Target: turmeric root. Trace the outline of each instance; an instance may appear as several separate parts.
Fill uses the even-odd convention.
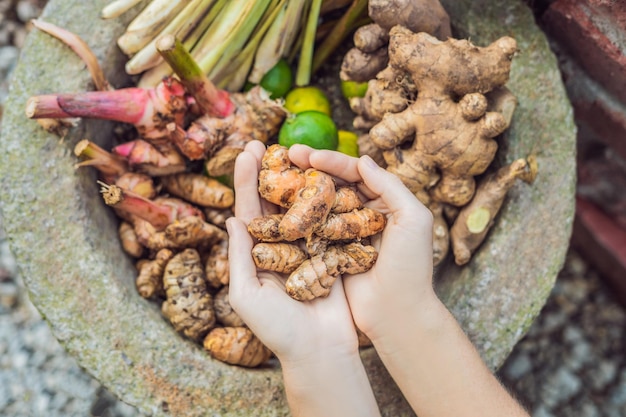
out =
[[[366,207],[361,209],[352,211],[347,213],[331,213],[322,227],[315,231],[316,234],[323,238],[331,240],[356,240],[373,235],[380,232],[384,229],[386,222],[385,216],[381,213],[375,210]]]
[[[279,232],[283,239],[289,241],[293,241],[311,234],[313,230],[324,222],[334,204],[336,191],[334,181],[331,176],[315,169],[308,169],[305,173],[305,186],[298,193],[292,205],[284,215],[279,225]]]
[[[122,221],[119,226],[118,231],[123,250],[128,254],[133,257],[138,258],[143,254],[144,250],[144,246],[140,243],[132,225],[128,222]]]
[[[170,249],[163,249],[158,251],[154,260],[143,259],[137,262],[138,275],[136,279],[136,287],[139,293],[143,298],[164,297],[165,295],[163,280],[163,276],[165,268],[170,259],[175,255]]]
[[[164,289],[167,297],[162,306],[162,313],[171,323],[175,330],[196,341],[200,341],[215,324],[216,320],[213,308],[213,300],[206,287],[202,265],[198,252],[193,249],[186,249],[170,259],[166,266],[163,278]]]
[[[297,192],[305,186],[305,179],[303,171],[299,168],[292,165],[288,157],[288,148],[275,144],[268,147],[262,159],[261,171],[259,173],[259,193],[262,198],[281,207],[288,208],[292,205],[296,197]]]
[[[234,216],[233,210],[229,209],[218,209],[209,207],[205,207],[203,211],[207,220],[211,223],[225,230],[225,224],[227,219]]]
[[[443,213],[443,208],[441,204],[434,203],[429,208],[433,215],[433,265],[438,266],[444,260],[448,253],[450,244],[449,227]]]
[[[214,288],[219,288],[229,283],[229,273],[230,271],[228,259],[228,239],[225,234],[216,244],[214,244],[211,248],[204,262],[205,264],[205,277],[208,284]]]
[[[247,327],[219,327],[212,330],[205,338],[203,344],[204,348],[216,359],[229,364],[247,367],[255,367],[260,365],[269,360],[273,354]]]
[[[234,201],[234,193],[232,189],[224,185],[215,179],[200,174],[188,173],[182,173],[178,174],[160,177],[160,181],[166,191],[176,196],[183,198],[188,201],[203,207],[227,208],[233,205]]]
[[[248,232],[256,239],[263,242],[279,242],[283,240],[279,230],[279,225],[284,216],[283,214],[272,214],[252,219],[248,225]]]
[[[347,186],[341,186],[336,189],[335,201],[331,209],[332,213],[346,213],[356,209],[360,209],[362,207],[362,203],[356,191],[353,187]]]
[[[290,275],[286,283],[286,291],[293,298],[300,301],[311,300],[318,297],[326,297],[330,292],[332,286],[338,277],[343,273],[354,274],[365,272],[371,268],[377,259],[377,251],[371,246],[365,246],[357,242],[351,244],[331,246],[323,253],[306,260]]]
[[[196,248],[209,247],[220,241],[226,240],[227,236],[225,231],[211,224],[196,216],[190,216],[174,221],[165,228],[164,233],[164,238],[175,244],[177,248],[187,248],[192,247]]]
[[[226,284],[214,297],[214,308],[217,320],[221,324],[226,327],[244,327],[245,323],[243,321],[232,308],[229,301],[229,288]]]
[[[461,210],[450,231],[452,246],[456,265],[463,265],[469,261],[472,254],[482,242],[493,224],[494,219],[501,207],[507,192],[514,185],[516,178],[524,179],[529,177],[528,170],[528,162],[524,159],[519,159],[508,165],[501,168],[494,173],[484,178],[478,188],[474,197],[470,203]]]
[[[285,243],[257,243],[252,250],[252,256],[257,268],[288,274],[292,272],[307,258],[307,254],[296,245]]]

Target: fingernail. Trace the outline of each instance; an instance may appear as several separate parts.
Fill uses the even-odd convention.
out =
[[[361,158],[364,162],[368,169],[375,170],[381,169],[381,168],[371,157],[367,155],[365,155],[361,156]]]

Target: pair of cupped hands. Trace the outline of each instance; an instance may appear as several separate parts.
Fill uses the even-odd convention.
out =
[[[226,222],[229,235],[230,283],[229,296],[231,305],[248,326],[277,357],[282,362],[296,363],[316,360],[333,355],[352,355],[358,352],[357,326],[376,345],[390,334],[401,332],[408,313],[426,306],[436,298],[432,284],[432,214],[401,182],[397,177],[379,166],[369,157],[354,158],[338,152],[313,149],[303,145],[294,145],[289,150],[289,157],[294,164],[305,170],[311,167],[332,175],[338,183],[355,183],[365,206],[381,211],[387,218],[387,225],[382,233],[373,237],[371,244],[380,252],[373,268],[362,274],[344,276],[335,282],[329,296],[308,302],[295,301],[285,291],[285,276],[257,269],[251,255],[253,240],[247,231],[247,224],[255,217],[278,212],[278,208],[260,198],[258,191],[258,176],[266,147],[262,142],[254,141],[249,143],[236,160],[234,182],[236,196],[235,215]]]

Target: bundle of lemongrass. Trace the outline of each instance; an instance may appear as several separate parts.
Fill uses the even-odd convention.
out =
[[[241,90],[247,81],[256,84],[282,58],[297,62],[295,85],[307,85],[312,75],[355,27],[362,25],[367,18],[367,0],[151,0],[137,15],[117,42],[120,48],[130,58],[125,67],[128,74],[142,74],[138,86],[151,87],[173,72],[156,49],[156,40],[165,35],[174,35],[184,46],[198,63],[202,71],[219,87],[232,91]],[[115,18],[141,3],[141,0],[115,0],[102,10],[102,18]],[[337,20],[328,20],[324,26],[320,25],[321,17],[335,16]]]

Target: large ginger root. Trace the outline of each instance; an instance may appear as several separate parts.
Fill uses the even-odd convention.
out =
[[[501,207],[507,192],[514,184],[516,179],[521,179],[527,182],[532,182],[536,173],[534,165],[529,163],[524,159],[518,159],[484,178],[479,186],[473,199],[468,205],[461,209],[450,231],[452,246],[456,265],[463,265],[469,261],[472,254],[483,241],[491,227],[495,218]]]
[[[192,340],[199,341],[214,327],[216,320],[213,308],[213,299],[207,290],[201,260],[197,251],[193,249],[187,249],[173,256],[166,266],[163,277],[164,289],[167,297],[162,306],[162,313],[171,323],[175,330],[183,334]]]
[[[248,367],[257,367],[271,358],[272,353],[247,327],[219,327],[212,330],[205,338],[203,344],[205,349],[215,358],[219,360],[230,364]]]
[[[415,34],[402,27],[393,27],[390,33],[390,66],[410,74],[419,91],[418,97],[407,109],[399,113],[388,113],[368,132],[373,143],[383,150],[388,170],[394,173],[427,205],[431,199],[439,202],[460,206],[467,204],[472,198],[475,188],[474,176],[484,172],[494,157],[498,144],[492,139],[508,127],[506,119],[500,112],[487,112],[487,100],[483,94],[504,85],[508,79],[512,57],[516,50],[516,43],[512,38],[504,37],[484,48],[477,47],[465,40],[450,39],[443,43],[425,33]],[[413,141],[410,147],[406,145],[407,138]]]
[[[414,32],[426,32],[442,40],[446,39],[451,36],[451,32],[449,16],[438,0],[369,0],[368,5],[368,14],[374,23],[358,28],[354,35],[355,47],[348,51],[342,63],[340,77],[344,80],[363,82],[374,79],[377,73],[386,67],[388,60],[387,44],[389,37],[389,31],[393,26],[400,25],[406,27]]]

